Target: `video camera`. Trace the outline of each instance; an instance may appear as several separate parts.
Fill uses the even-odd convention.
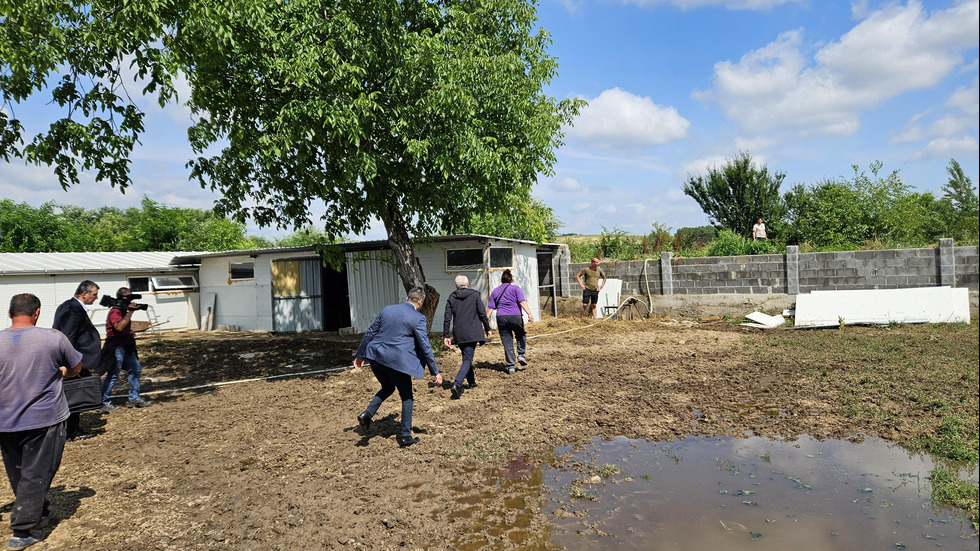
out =
[[[139,294],[131,294],[123,298],[115,298],[107,294],[102,296],[100,303],[101,306],[123,310],[148,310],[148,304],[132,304],[132,300],[140,299],[143,296]]]

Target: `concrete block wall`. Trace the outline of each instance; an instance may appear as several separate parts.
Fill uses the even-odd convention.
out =
[[[951,239],[941,239],[939,248],[808,253],[799,253],[798,247],[787,247],[787,254],[717,257],[673,258],[671,253],[663,253],[660,259],[625,261],[602,261],[601,266],[608,277],[623,280],[623,295],[643,296],[647,295],[782,294],[794,295],[815,290],[878,289],[925,287],[947,285],[966,288],[976,293],[980,288],[980,252],[977,246],[954,247]],[[568,288],[577,296],[576,274],[589,263],[571,263],[568,270]]]
[[[807,293],[813,290],[884,289],[928,287],[941,285],[939,267],[939,248],[916,249],[853,251],[814,253],[801,253],[799,261],[799,279],[800,293]]]
[[[964,287],[974,291],[980,290],[980,271],[978,271],[978,264],[980,264],[980,247],[954,247],[954,271],[955,275],[953,285],[955,287]]]
[[[672,259],[673,294],[759,294],[786,293],[786,264],[784,255],[764,255],[721,257],[707,257]]]
[[[622,291],[622,296],[644,296],[648,294],[658,295],[663,294],[660,261],[656,259],[627,261],[611,260],[601,262],[600,266],[607,277],[623,280]],[[568,283],[565,287],[571,290],[571,296],[580,296],[580,288],[576,280],[576,276],[582,268],[588,267],[590,263],[570,263],[568,271]]]

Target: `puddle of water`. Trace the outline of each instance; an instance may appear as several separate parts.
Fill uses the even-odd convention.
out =
[[[585,471],[546,469],[543,476],[549,502],[543,510],[557,526],[549,539],[570,550],[623,549],[825,550],[830,549],[911,549],[978,550],[969,521],[960,511],[933,506],[930,498],[931,484],[927,477],[935,466],[928,456],[912,454],[885,440],[866,436],[861,444],[838,440],[818,440],[805,436],[789,442],[760,438],[684,439],[665,444],[619,438],[595,442],[593,446],[570,457],[571,461],[590,465]],[[610,476],[610,464],[620,469]],[[976,470],[968,475],[976,483]]]

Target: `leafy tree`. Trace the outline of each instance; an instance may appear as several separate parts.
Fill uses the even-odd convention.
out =
[[[949,235],[960,241],[976,243],[980,238],[980,203],[976,189],[969,177],[964,174],[958,162],[951,158],[947,170],[949,177],[948,184],[943,187],[944,195],[940,202],[940,207],[948,211],[946,218],[950,225]]]
[[[717,237],[717,229],[713,226],[709,226],[687,227],[681,228],[676,232],[674,242],[674,250],[679,251],[704,247]]]
[[[884,178],[878,175],[884,163],[875,161],[869,165],[871,172],[870,176],[856,165],[851,165],[855,175],[848,185],[857,193],[861,208],[861,218],[868,231],[867,238],[876,241],[894,239],[901,233],[908,233],[908,228],[901,228],[909,222],[898,205],[912,193],[911,187],[902,181],[896,169]]]
[[[311,225],[305,227],[275,241],[275,245],[279,247],[293,247],[332,243],[334,241],[322,231]]]
[[[141,206],[129,230],[131,250],[148,251],[173,251],[178,250],[181,237],[193,225],[191,221],[195,214],[186,209],[171,207],[158,203],[144,196],[141,202]]]
[[[244,224],[224,218],[210,212],[207,212],[205,217],[189,225],[179,236],[176,250],[187,251],[220,251],[250,249],[254,248],[246,237],[246,229]]]
[[[242,222],[250,216],[261,225],[301,228],[309,222],[312,202],[325,204],[324,231],[331,238],[365,231],[374,217],[382,220],[405,288],[425,283],[411,240],[461,226],[471,215],[499,211],[518,199],[528,200],[537,173],[550,174],[563,126],[571,122],[581,102],[548,98],[543,89],[556,74],[557,60],[546,53],[550,36],[537,26],[535,5],[518,0],[481,0],[464,4],[451,0],[390,2],[373,0],[333,3],[305,0],[271,3],[252,0],[146,0],[141,2],[24,0],[7,8],[0,33],[0,53],[5,64],[0,86],[5,106],[52,89],[54,102],[64,110],[49,130],[24,146],[19,122],[0,111],[0,154],[54,167],[64,187],[78,182],[78,169],[95,169],[97,178],[124,188],[129,182],[129,153],[142,128],[142,114],[130,103],[120,75],[123,58],[147,81],[143,92],[158,92],[161,104],[173,98],[172,75],[183,71],[192,87],[188,103],[198,122],[188,131],[193,149],[201,155],[220,145],[220,154],[190,160],[191,177],[223,194],[215,210]],[[427,297],[429,320],[436,304]],[[63,66],[69,73],[53,84]]]
[[[863,207],[860,195],[846,183],[842,183],[832,180],[827,180],[809,189],[802,184],[795,185],[785,196],[790,222],[788,242],[800,244],[809,243],[819,247],[825,247],[835,249],[856,247],[867,239],[869,232],[862,214]]]
[[[950,163],[947,167],[947,171],[949,175],[948,183],[942,187],[945,197],[949,198],[957,212],[963,215],[972,216],[977,216],[980,211],[980,199],[978,199],[977,188],[973,184],[970,178],[966,176],[958,162],[954,159],[950,159]]]
[[[5,199],[0,202],[0,252],[54,252],[65,250],[66,244],[76,241],[72,227],[64,223],[57,214],[53,203],[47,203],[36,209],[25,203],[17,204],[10,200]]]
[[[673,250],[677,242],[676,237],[671,234],[671,228],[659,222],[653,222],[651,231],[644,239],[642,251],[645,255],[651,255]]]
[[[765,165],[758,167],[754,166],[749,152],[741,152],[719,169],[710,167],[706,175],[697,174],[689,177],[683,189],[685,194],[697,201],[711,223],[744,235],[750,235],[752,227],[760,217],[764,219],[771,234],[779,235],[786,210],[779,189],[786,174],[779,172],[771,174]]]
[[[455,229],[457,233],[469,233],[531,241],[539,243],[552,241],[556,238],[558,229],[562,226],[562,222],[556,217],[553,210],[536,197],[529,202],[524,202],[516,204],[497,212],[471,215],[470,219]]]

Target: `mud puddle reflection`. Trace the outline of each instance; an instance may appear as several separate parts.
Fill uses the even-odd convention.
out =
[[[814,439],[805,436],[793,441],[777,441],[764,438],[684,439],[665,444],[619,438],[596,442],[585,450],[565,457],[564,466],[545,468],[543,478],[548,502],[541,511],[557,526],[549,535],[550,542],[571,550],[620,549],[740,550],[917,549],[977,550],[969,520],[960,512],[932,505],[928,475],[935,466],[927,455],[911,454],[896,445],[870,436],[859,442]],[[977,472],[960,475],[977,481]]]

